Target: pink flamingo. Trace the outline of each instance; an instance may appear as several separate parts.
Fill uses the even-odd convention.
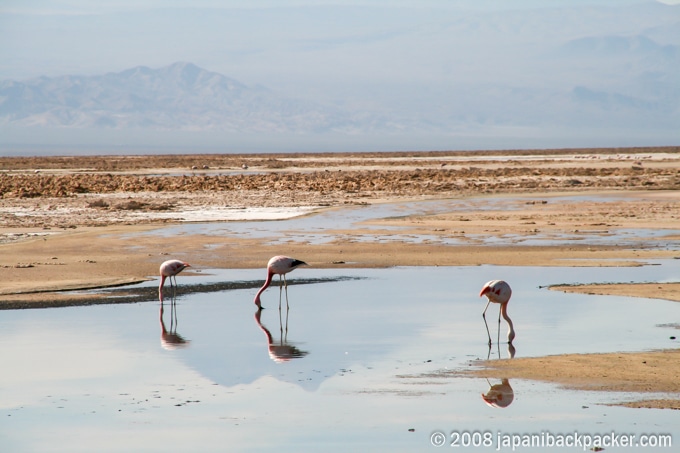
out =
[[[186,268],[191,267],[188,263],[178,260],[167,260],[160,265],[160,274],[161,278],[159,286],[159,298],[162,304],[163,300],[163,295],[162,288],[167,277],[170,282],[171,288],[174,288],[176,290],[177,283],[176,282],[176,275],[178,274]],[[173,278],[174,280],[174,287],[173,284]]]
[[[275,274],[278,274],[283,283],[282,286],[280,282],[280,291],[285,287],[287,296],[287,283],[284,275],[294,270],[301,265],[308,265],[305,262],[285,256],[274,256],[269,261],[267,267],[267,276],[266,280],[254,298],[254,303],[261,309],[262,307],[260,297],[264,290],[269,287]],[[281,298],[279,301],[279,309],[281,309]],[[287,301],[287,309],[288,305],[288,298]]]
[[[498,322],[498,342],[500,338],[500,319],[502,315],[509,325],[508,338],[508,343],[511,344],[515,337],[515,333],[512,321],[508,315],[507,310],[507,306],[512,294],[509,284],[501,280],[493,280],[486,283],[481,290],[479,295],[480,297],[486,295],[488,301],[483,313],[483,316],[489,340],[489,346],[492,342],[488,326],[485,315],[489,305],[492,302],[500,304],[500,308]]]

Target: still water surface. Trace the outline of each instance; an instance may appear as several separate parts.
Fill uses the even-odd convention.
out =
[[[278,311],[279,289],[273,286],[262,295],[264,309],[259,316],[252,301],[256,288],[182,295],[183,282],[263,281],[262,270],[205,270],[197,277],[182,276],[175,307],[167,301],[161,315],[158,302],[2,312],[0,319],[0,418],[0,444],[3,452],[238,451],[434,451],[430,438],[434,431],[491,433],[495,443],[484,451],[494,451],[497,434],[584,433],[669,433],[680,444],[680,411],[606,407],[603,403],[636,399],[640,395],[568,391],[553,385],[521,380],[502,381],[444,375],[441,371],[467,369],[476,359],[488,357],[487,335],[481,315],[485,302],[477,296],[483,282],[503,277],[514,286],[509,312],[516,326],[515,357],[568,353],[631,351],[678,347],[677,330],[667,325],[680,322],[680,304],[668,301],[554,292],[540,287],[558,283],[678,281],[680,260],[667,260],[636,268],[409,267],[375,270],[301,268],[289,275],[289,310]],[[493,407],[481,397],[493,386],[505,398]],[[491,358],[508,357],[507,343],[491,349]],[[489,328],[495,334],[498,306],[491,306]],[[312,284],[294,284],[296,277],[321,279]],[[634,451],[628,448],[609,448],[605,451]],[[502,324],[501,339],[508,328]]]
[[[585,228],[580,231],[560,232],[539,229],[519,235],[488,231],[483,235],[467,234],[463,232],[451,232],[447,234],[415,235],[409,232],[407,227],[393,226],[371,223],[376,219],[397,219],[408,216],[429,216],[443,213],[492,210],[509,211],[526,209],[527,202],[537,200],[536,196],[522,195],[502,198],[476,197],[428,200],[355,206],[347,208],[322,210],[309,215],[289,218],[285,221],[272,220],[263,213],[258,217],[263,221],[249,222],[187,222],[148,232],[148,235],[164,235],[171,237],[193,234],[228,237],[268,238],[271,244],[280,244],[284,246],[291,242],[321,244],[343,239],[355,242],[429,243],[449,246],[462,245],[562,245],[587,243],[594,245],[614,245],[636,247],[679,248],[673,238],[680,234],[680,230],[625,229],[610,227]],[[549,197],[551,205],[586,201],[603,203],[619,201],[622,195],[613,193],[604,195],[578,195]],[[290,217],[304,208],[291,212],[273,211],[266,214]],[[350,235],[343,230],[351,230]]]

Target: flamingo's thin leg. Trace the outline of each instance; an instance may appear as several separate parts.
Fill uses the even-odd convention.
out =
[[[491,301],[488,301],[486,306],[484,310],[482,315],[485,323],[486,330],[487,330],[488,337],[489,343],[488,341],[489,347],[492,343],[492,342],[488,326],[485,315],[489,305]]]

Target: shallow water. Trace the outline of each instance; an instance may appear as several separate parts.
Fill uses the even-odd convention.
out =
[[[257,238],[271,238],[271,244],[298,242],[317,244],[327,243],[343,239],[352,241],[423,243],[447,245],[510,245],[514,244],[531,245],[564,245],[581,243],[585,240],[594,245],[617,245],[679,249],[677,241],[664,239],[680,235],[680,230],[665,230],[598,228],[567,233],[557,233],[549,231],[538,231],[521,235],[488,233],[484,235],[457,233],[446,235],[415,235],[405,232],[406,228],[366,223],[376,219],[397,218],[412,215],[430,215],[466,210],[514,210],[526,208],[526,202],[541,199],[534,196],[518,196],[499,199],[480,197],[377,204],[326,210],[282,221],[270,218],[277,215],[276,209],[269,212],[269,217],[252,217],[263,220],[255,222],[199,222],[183,223],[146,233],[156,235],[178,236],[192,234]],[[550,203],[568,203],[578,201],[614,202],[620,200],[621,194],[605,195],[574,195],[550,198]],[[296,212],[281,210],[281,218],[294,216]],[[342,230],[354,230],[351,235],[344,237],[337,233]],[[305,213],[301,207],[297,214]],[[357,229],[364,230],[368,233],[360,233]]]
[[[477,296],[483,282],[503,277],[514,286],[509,311],[516,327],[515,357],[578,352],[634,351],[678,347],[677,330],[662,324],[678,323],[680,304],[668,301],[554,292],[540,287],[560,283],[675,281],[680,273],[680,260],[668,260],[637,268],[411,267],[376,270],[325,270],[302,268],[289,275],[289,311],[278,311],[279,288],[269,288],[262,297],[265,308],[258,319],[253,300],[255,288],[182,295],[182,285],[230,280],[262,282],[261,270],[205,270],[199,277],[180,276],[176,307],[167,301],[161,318],[158,302],[2,312],[0,346],[3,370],[0,374],[0,442],[3,451],[204,451],[430,451],[432,433],[441,430],[451,443],[464,429],[494,441],[485,451],[495,450],[498,436],[514,434],[635,434],[672,433],[674,442],[680,442],[680,411],[617,408],[600,404],[638,398],[629,394],[567,391],[552,385],[520,380],[502,381],[448,376],[442,371],[466,369],[473,360],[488,357],[487,335],[481,315],[485,302]],[[492,407],[481,398],[492,386],[503,395],[506,408]],[[492,335],[496,334],[497,306],[492,306],[487,316]],[[507,343],[491,349],[491,357],[509,357]],[[317,283],[293,284],[297,278],[318,278]],[[606,451],[634,450],[608,447]]]

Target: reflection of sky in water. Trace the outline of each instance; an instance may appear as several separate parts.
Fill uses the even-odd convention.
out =
[[[262,270],[208,271],[197,277],[181,276],[174,329],[191,343],[183,349],[167,350],[161,344],[158,303],[151,303],[3,312],[0,322],[3,371],[0,375],[0,437],[5,451],[246,451],[270,448],[280,451],[427,451],[432,430],[472,430],[510,433],[579,432],[673,433],[678,440],[679,411],[638,410],[602,406],[597,404],[628,398],[632,395],[565,391],[548,384],[511,380],[515,400],[506,409],[490,408],[480,396],[490,389],[486,379],[425,377],[421,374],[468,367],[469,360],[487,357],[486,334],[481,315],[485,302],[477,296],[480,286],[489,279],[501,277],[512,283],[514,294],[508,309],[517,329],[516,357],[577,352],[635,351],[679,346],[667,329],[656,325],[678,321],[679,303],[656,300],[560,293],[538,288],[549,284],[674,280],[679,274],[680,260],[667,260],[658,265],[635,268],[571,268],[457,267],[403,268],[375,270],[322,270],[310,268],[297,269],[290,277],[362,276],[367,278],[289,286],[288,342],[307,355],[277,364],[270,356],[267,334],[258,326],[252,301],[256,288],[182,296],[182,283],[234,280],[262,281]],[[277,287],[264,292],[261,323],[279,344],[286,311],[279,320]],[[488,317],[493,336],[498,310],[493,305]],[[172,309],[166,302],[163,320],[169,329]],[[502,345],[500,355],[507,357],[506,345]],[[502,338],[508,328],[502,323]]]

